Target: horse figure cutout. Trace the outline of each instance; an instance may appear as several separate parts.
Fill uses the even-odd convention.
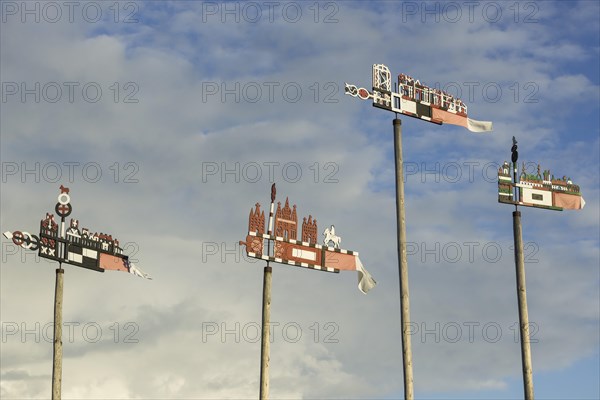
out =
[[[330,228],[326,228],[323,234],[325,237],[323,244],[328,247],[330,242],[333,242],[334,248],[340,248],[341,238],[335,234],[335,228],[332,224]]]

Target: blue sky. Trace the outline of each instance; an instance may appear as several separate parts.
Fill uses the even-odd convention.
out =
[[[495,168],[510,157],[511,136],[518,137],[520,160],[571,177],[581,188],[587,204],[582,211],[522,210],[530,320],[537,328],[532,351],[535,390],[537,399],[599,399],[600,285],[599,128],[600,8],[597,2],[277,2],[80,2],[71,10],[60,2],[3,2],[0,34],[2,199],[0,228],[34,231],[38,220],[53,208],[60,183],[70,187],[75,216],[82,226],[116,235],[152,281],[117,273],[100,274],[66,266],[64,320],[74,324],[73,338],[64,345],[63,398],[165,398],[180,399],[255,398],[258,390],[260,345],[253,330],[260,321],[262,264],[242,257],[238,241],[246,236],[248,210],[258,201],[266,208],[272,181],[277,183],[279,200],[297,204],[299,215],[317,217],[320,230],[333,223],[346,248],[356,251],[379,285],[364,297],[356,288],[355,273],[327,274],[274,265],[272,320],[279,323],[271,350],[271,398],[315,398],[394,399],[403,397],[395,223],[392,115],[344,94],[344,82],[370,88],[372,63],[386,63],[394,76],[402,72],[463,97],[473,119],[494,121],[493,134],[473,134],[462,128],[402,117],[415,391],[416,399],[522,399],[520,345],[514,338],[517,310],[510,207],[497,204]],[[46,398],[50,390],[51,348],[42,328],[52,320],[54,266],[3,240],[0,290],[2,326],[0,392],[3,398]],[[89,335],[99,327],[98,340]]]

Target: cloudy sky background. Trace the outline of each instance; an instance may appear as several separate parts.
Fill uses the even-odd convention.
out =
[[[523,396],[514,267],[511,208],[497,203],[496,167],[510,157],[511,136],[518,137],[520,161],[538,163],[556,175],[568,175],[581,186],[587,205],[581,212],[522,209],[530,321],[536,326],[532,351],[536,397],[542,399],[598,399],[600,295],[599,128],[599,3],[581,2],[434,3],[414,2],[227,3],[165,2],[77,3],[71,11],[62,3],[27,3],[28,15],[20,2],[2,2],[1,49],[1,229],[36,232],[40,218],[53,209],[60,184],[71,187],[73,216],[91,230],[113,233],[153,281],[147,281],[116,272],[99,273],[65,266],[64,321],[71,323],[72,335],[64,331],[63,398],[165,398],[180,399],[255,398],[258,392],[260,344],[256,328],[260,325],[263,263],[243,257],[238,241],[246,236],[248,211],[257,201],[267,208],[271,183],[276,181],[278,200],[297,204],[299,217],[314,215],[321,230],[334,223],[344,248],[356,251],[379,285],[366,296],[357,291],[355,273],[330,274],[274,264],[272,321],[276,323],[271,351],[271,397],[289,399],[306,398],[398,399],[403,393],[400,336],[392,127],[392,115],[343,93],[344,81],[370,88],[372,63],[386,63],[394,76],[402,72],[464,98],[472,118],[494,121],[494,133],[476,136],[462,128],[402,118],[406,180],[405,184],[415,390],[417,399],[517,399]],[[52,353],[51,332],[55,266],[2,238],[0,395],[5,399],[44,398],[50,394]]]

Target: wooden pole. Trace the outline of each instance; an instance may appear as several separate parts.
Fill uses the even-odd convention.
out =
[[[269,396],[269,375],[270,353],[270,318],[271,298],[272,268],[268,264],[264,269],[263,292],[262,326],[261,347],[261,358],[260,381],[260,400],[266,400]]]
[[[526,294],[526,282],[524,264],[524,259],[522,235],[521,216],[520,211],[513,211],[513,218],[514,247],[515,251],[516,279],[519,312],[520,332],[521,345],[522,367],[524,387],[524,396],[525,400],[534,400],[534,395],[532,372],[532,367],[529,328],[528,312]]]
[[[399,267],[400,298],[403,362],[404,388],[404,399],[409,400],[414,399],[413,386],[412,355],[411,347],[410,326],[410,311],[407,256],[406,243],[405,211],[402,145],[401,120],[397,118],[393,119],[394,137],[395,162],[396,178],[396,202],[397,224],[398,257]]]
[[[52,390],[52,400],[61,400],[62,368],[62,316],[63,290],[64,270],[60,267],[56,271],[55,297],[54,312],[54,327],[53,350]]]

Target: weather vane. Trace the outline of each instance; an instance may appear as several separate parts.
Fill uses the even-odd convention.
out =
[[[55,213],[60,217],[60,222],[55,221],[55,214],[47,213],[40,223],[40,231],[38,235],[24,231],[4,232],[5,237],[12,240],[14,244],[23,248],[38,252],[39,257],[59,262],[59,267],[56,271],[54,314],[52,389],[52,400],[61,400],[62,370],[62,314],[64,271],[61,266],[64,263],[100,272],[107,270],[114,270],[128,272],[137,276],[150,279],[149,275],[145,274],[132,263],[127,256],[122,253],[123,249],[119,245],[119,241],[111,235],[102,233],[92,233],[86,228],[79,229],[79,221],[72,218],[67,229],[65,221],[72,211],[69,189],[61,185],[55,209]]]
[[[526,206],[561,211],[565,209],[582,209],[586,203],[580,192],[580,187],[572,182],[571,178],[566,176],[555,177],[548,168],[542,171],[541,166],[537,164],[537,170],[530,174],[526,172],[525,163],[522,164],[520,175],[518,171],[518,160],[517,141],[513,135],[513,144],[511,148],[511,155],[512,167],[506,160],[498,171],[498,202],[518,206]]]
[[[524,162],[519,176],[518,169],[518,149],[516,137],[512,137],[511,157],[512,167],[506,160],[498,169],[498,202],[516,206],[513,215],[513,228],[517,291],[519,312],[523,383],[525,400],[534,400],[534,395],[528,314],[526,290],[526,277],[524,263],[524,252],[522,234],[521,214],[517,206],[524,206],[561,211],[565,209],[582,209],[586,203],[581,195],[579,186],[574,184],[569,177],[555,178],[548,169],[541,172],[541,166],[537,164],[537,171],[532,174],[527,174]]]
[[[456,98],[444,91],[426,86],[419,81],[405,74],[399,74],[397,84],[393,89],[390,69],[382,64],[374,64],[372,68],[372,91],[345,82],[345,94],[364,100],[372,100],[375,107],[396,113],[393,121],[396,194],[397,240],[399,272],[400,309],[403,367],[404,399],[409,400],[414,399],[413,386],[410,310],[410,300],[408,284],[408,267],[406,243],[406,224],[404,200],[404,180],[402,150],[402,138],[401,121],[397,114],[401,114],[436,124],[450,124],[462,126],[473,132],[488,132],[492,130],[492,123],[487,121],[478,121],[467,117],[467,107],[462,100]]]
[[[258,202],[250,211],[248,234],[245,241],[240,241],[240,245],[244,245],[248,256],[253,258],[327,272],[338,273],[342,270],[352,270],[358,272],[359,290],[365,293],[375,286],[375,282],[360,261],[357,252],[340,248],[341,237],[336,234],[334,225],[327,227],[323,233],[323,243],[318,244],[318,233],[317,220],[310,215],[303,218],[301,225],[301,237],[298,239],[298,219],[295,204],[291,208],[287,197],[283,208],[278,201],[276,211],[274,212],[276,188],[272,184],[271,207],[268,224],[268,232],[265,234],[265,216]]]
[[[269,387],[270,339],[270,316],[272,269],[268,263],[272,262],[291,265],[304,268],[334,273],[338,273],[342,270],[353,270],[358,272],[358,288],[365,294],[377,284],[361,263],[357,252],[346,250],[340,248],[341,238],[336,234],[334,224],[325,229],[323,233],[324,238],[322,244],[318,244],[318,231],[317,220],[311,216],[302,218],[301,237],[298,239],[298,221],[296,205],[290,206],[287,197],[283,208],[279,201],[275,210],[276,187],[274,183],[271,188],[271,202],[267,230],[265,234],[265,215],[258,202],[250,211],[248,231],[245,241],[239,241],[240,245],[245,245],[247,256],[267,261],[267,265],[264,269],[261,351],[260,388],[259,396],[261,400],[268,399]]]
[[[23,248],[38,252],[39,257],[100,272],[107,270],[114,270],[128,272],[137,276],[152,279],[133,264],[126,255],[122,253],[123,249],[119,245],[119,241],[111,235],[102,233],[92,233],[86,228],[79,229],[79,220],[72,218],[67,229],[65,221],[72,211],[69,189],[61,185],[55,209],[56,215],[60,217],[60,225],[56,222],[54,214],[46,213],[46,217],[40,222],[40,231],[38,236],[25,231],[4,232],[5,237],[12,240],[14,244]]]
[[[467,107],[461,99],[455,97],[444,91],[426,86],[419,81],[405,74],[399,74],[397,88],[392,90],[391,74],[388,67],[382,64],[374,64],[372,71],[372,91],[351,84],[345,83],[345,94],[365,100],[373,99],[373,106],[397,113],[420,119],[440,125],[444,123],[462,126],[473,132],[486,132],[492,130],[492,122],[475,120],[467,117]]]

